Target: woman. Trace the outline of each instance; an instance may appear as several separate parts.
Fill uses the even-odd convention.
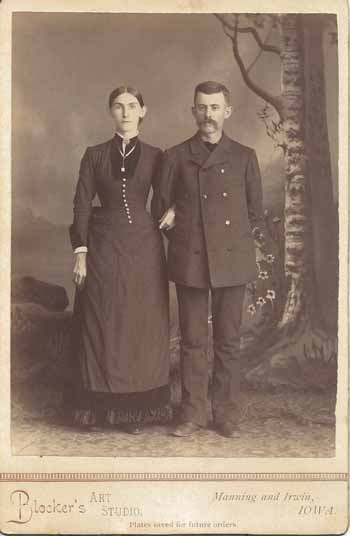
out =
[[[126,431],[138,434],[151,415],[167,415],[169,396],[169,317],[168,284],[163,243],[157,223],[145,208],[150,189],[154,183],[161,157],[161,150],[143,142],[138,137],[138,127],[147,113],[142,96],[138,90],[123,86],[113,90],[109,98],[109,110],[115,124],[116,134],[111,140],[87,149],[82,159],[74,201],[74,221],[70,228],[70,236],[76,259],[72,277],[77,287],[74,311],[76,342],[75,349],[79,359],[78,382],[75,399],[74,423],[93,427],[102,423],[117,424],[125,423]],[[96,194],[102,206],[92,208],[92,201]]]

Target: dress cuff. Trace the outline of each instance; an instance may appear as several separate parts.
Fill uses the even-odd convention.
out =
[[[74,249],[74,254],[80,253],[83,252],[87,253],[88,249],[86,246],[80,246]]]

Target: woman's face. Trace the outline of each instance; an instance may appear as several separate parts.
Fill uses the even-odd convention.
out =
[[[137,98],[133,95],[129,93],[124,93],[115,98],[111,106],[110,112],[115,124],[117,131],[123,134],[137,130],[140,121],[146,114],[146,106],[141,106]]]

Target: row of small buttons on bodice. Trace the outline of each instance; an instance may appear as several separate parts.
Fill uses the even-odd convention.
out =
[[[123,202],[127,217],[130,224],[132,223],[132,218],[130,213],[130,209],[128,205],[126,194],[126,177],[122,178],[122,194]]]

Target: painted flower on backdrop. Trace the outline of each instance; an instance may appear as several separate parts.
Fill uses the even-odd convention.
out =
[[[247,309],[248,312],[252,315],[254,315],[256,311],[256,308],[254,304],[250,304]]]
[[[268,289],[267,292],[266,297],[267,299],[272,301],[275,300],[276,296],[276,292],[272,289]]]
[[[260,271],[258,275],[258,278],[262,280],[265,280],[269,279],[269,276],[267,271]]]

